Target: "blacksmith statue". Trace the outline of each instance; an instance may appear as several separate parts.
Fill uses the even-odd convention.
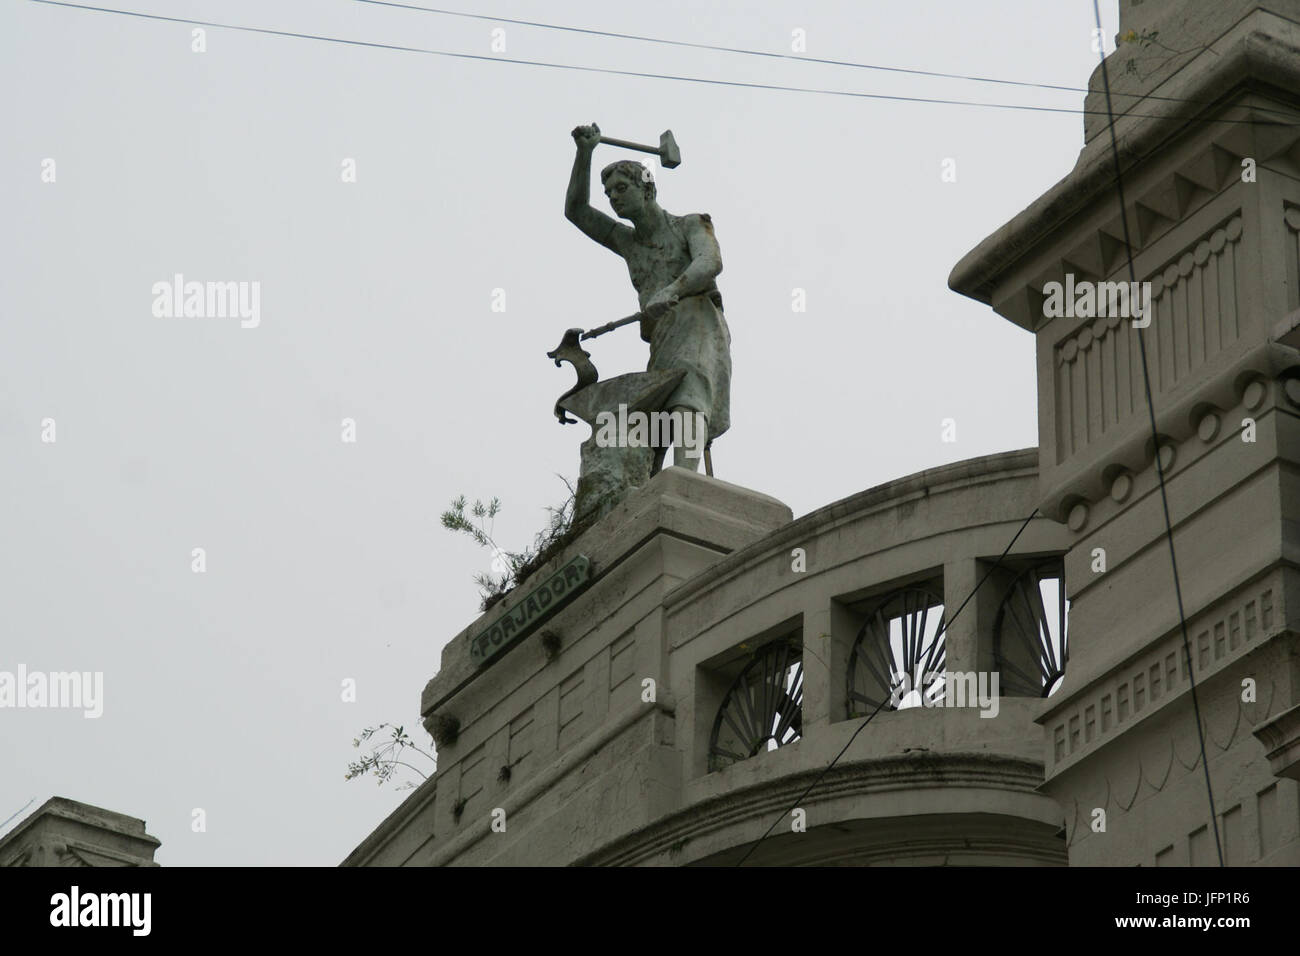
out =
[[[576,155],[566,195],[565,216],[586,235],[623,258],[639,298],[640,313],[590,333],[572,328],[551,358],[572,361],[579,372],[579,384],[560,399],[555,412],[563,423],[569,410],[594,425],[611,419],[619,406],[676,423],[671,435],[650,443],[612,442],[599,431],[584,445],[577,508],[577,516],[601,514],[662,467],[670,444],[673,450],[672,465],[698,471],[702,457],[711,465],[710,443],[729,428],[730,336],[715,279],[723,267],[709,214],[674,216],[658,205],[656,185],[647,167],[627,159],[609,164],[601,172],[601,183],[615,215],[632,223],[628,226],[590,206],[590,170],[593,151],[600,141],[656,152],[653,148],[604,139],[594,124],[573,129]],[[647,370],[601,382],[579,340],[634,321],[651,349]],[[674,154],[677,148],[669,132],[664,135]]]

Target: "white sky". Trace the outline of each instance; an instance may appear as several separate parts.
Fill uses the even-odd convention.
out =
[[[671,126],[684,163],[658,176],[661,203],[672,213],[710,212],[726,265],[719,281],[733,338],[732,429],[713,449],[717,476],[781,498],[798,514],[925,467],[1037,443],[1032,337],[945,287],[956,260],[1069,171],[1082,144],[1082,116],[731,88],[456,59],[209,28],[206,53],[191,53],[190,27],[10,0],[0,5],[0,181],[4,226],[0,315],[0,670],[104,672],[104,716],[92,721],[70,710],[0,710],[0,818],[57,794],[146,819],[164,865],[337,864],[406,794],[343,778],[359,729],[386,720],[404,722],[420,741],[418,698],[446,643],[478,614],[473,574],[488,569],[489,553],[439,527],[438,515],[457,494],[503,500],[495,537],[509,549],[526,544],[577,469],[578,428],[557,426],[550,407],[574,379],[544,357],[569,326],[591,327],[636,310],[625,266],[562,218],[574,125],[596,121],[607,135],[652,143]],[[495,1],[458,8],[550,23],[788,53],[793,29],[806,30],[808,56],[1085,87],[1095,63],[1090,0],[592,3]],[[504,56],[659,73],[870,92],[1081,108],[1083,94],[940,80],[508,26]],[[107,7],[490,56],[491,23],[333,0],[102,0]],[[244,330],[237,319],[155,319],[151,286],[180,272],[188,279],[260,281],[261,326]],[[644,368],[647,349],[632,327],[590,343],[602,376]],[[357,443],[340,442],[341,418],[357,420]],[[191,573],[192,548],[206,548],[207,573]],[[339,181],[346,157],[357,160],[358,183]],[[1115,0],[1103,4],[1107,38],[1116,32]],[[602,145],[595,166],[633,154]],[[942,419],[956,419],[957,442],[940,442]],[[791,312],[792,289],[806,289],[807,313]],[[41,442],[42,419],[56,419],[57,443]],[[41,183],[42,159],[56,160],[57,182]],[[193,808],[206,810],[207,832],[191,832]],[[506,312],[490,311],[494,288],[506,290]],[[345,678],[357,681],[357,702],[340,700]],[[957,183],[939,178],[947,157],[956,159]]]

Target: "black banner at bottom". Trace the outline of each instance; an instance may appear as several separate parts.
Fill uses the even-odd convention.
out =
[[[60,940],[80,946],[111,942],[117,947],[182,942],[327,943],[334,947],[350,942],[398,944],[411,934],[472,932],[497,945],[514,937],[536,944],[548,933],[598,930],[603,941],[626,937],[628,945],[645,945],[658,936],[687,944],[683,935],[721,920],[731,936],[754,934],[765,941],[855,925],[869,931],[872,945],[939,942],[946,935],[959,944],[1133,936],[1180,939],[1193,932],[1226,944],[1258,929],[1275,933],[1291,925],[1294,873],[1285,869],[896,868],[769,870],[761,868],[541,872],[521,869],[392,870],[252,868],[206,869],[160,868],[141,869],[15,868],[0,870],[0,926],[7,943]]]

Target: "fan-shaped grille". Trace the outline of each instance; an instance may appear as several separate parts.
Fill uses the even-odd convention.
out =
[[[709,770],[713,771],[753,756],[764,750],[771,750],[799,739],[802,732],[802,696],[803,674],[800,643],[794,639],[776,641],[759,650],[733,683],[719,709],[712,731],[709,756]]]
[[[1009,696],[1050,696],[1061,683],[1068,659],[1067,617],[1068,613],[1062,561],[1056,560],[1024,571],[1014,579],[999,607],[994,628],[994,666],[1000,673],[1001,692]]]
[[[902,588],[878,602],[867,616],[853,645],[848,665],[847,710],[850,718],[868,715],[878,709],[901,709],[943,699],[947,687],[942,675],[946,662],[942,598],[926,588]]]

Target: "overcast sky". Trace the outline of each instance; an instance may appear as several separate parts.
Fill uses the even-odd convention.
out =
[[[489,553],[439,527],[438,515],[457,494],[502,499],[495,537],[512,550],[528,543],[577,471],[579,428],[557,426],[551,404],[575,379],[544,357],[569,326],[593,327],[637,309],[624,263],[580,234],[561,215],[576,125],[597,122],[608,136],[651,142],[671,127],[684,161],[658,175],[660,203],[672,213],[710,212],[726,268],[718,280],[733,338],[732,428],[713,449],[716,476],[783,499],[798,516],[877,484],[943,463],[1037,444],[1032,337],[945,286],[957,259],[1068,172],[1083,142],[1081,115],[900,102],[597,74],[208,28],[205,53],[193,52],[191,26],[7,0],[0,4],[2,252],[0,314],[0,671],[103,671],[103,716],[53,709],[0,709],[0,818],[57,794],[146,819],[164,865],[337,864],[406,794],[344,776],[358,730],[384,720],[405,722],[423,744],[418,699],[445,643],[478,615],[473,573],[488,571]],[[669,0],[648,4],[492,1],[459,9],[548,23],[787,54],[802,29],[807,56],[1083,87],[1095,65],[1090,0],[933,0],[776,3]],[[505,25],[505,53],[492,53],[494,23],[338,0],[102,0],[102,6],[363,41],[641,72],[909,96],[1082,108],[1083,94],[936,79]],[[260,282],[260,319],[156,317],[152,287],[178,273],[188,281]],[[589,344],[603,377],[643,368],[648,353],[632,327]],[[596,168],[630,153],[601,145]],[[1117,3],[1102,3],[1109,50]],[[955,418],[957,442],[940,441],[943,419]],[[341,419],[355,419],[356,443],[341,441]],[[206,572],[193,573],[193,549],[205,549]],[[206,832],[192,832],[194,809],[206,811]],[[807,312],[792,311],[794,289],[805,290]],[[344,160],[355,160],[356,183],[342,182]],[[944,159],[955,159],[956,182],[942,181]],[[54,419],[56,442],[42,441],[43,420]],[[356,702],[341,700],[346,679],[356,681]]]

